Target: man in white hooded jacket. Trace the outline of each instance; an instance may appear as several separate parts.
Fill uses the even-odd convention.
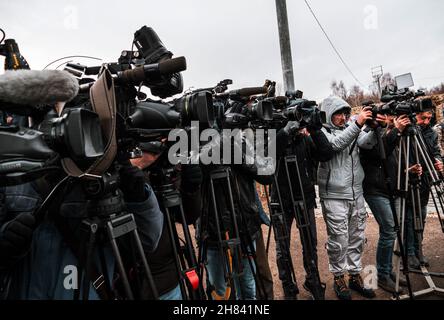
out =
[[[323,101],[321,108],[326,112],[327,122],[323,130],[337,155],[331,160],[320,164],[318,172],[319,194],[328,235],[327,250],[329,258],[329,270],[334,276],[334,288],[339,300],[351,300],[351,289],[368,298],[376,297],[374,291],[365,287],[360,274],[362,270],[361,257],[365,240],[365,228],[367,215],[364,201],[362,184],[364,177],[364,172],[360,162],[357,140],[366,139],[367,133],[363,132],[362,128],[368,120],[372,118],[372,112],[365,108],[359,115],[356,121],[349,123],[351,108],[349,104],[339,97],[331,96]],[[349,273],[349,280],[348,287],[345,280],[345,273]]]

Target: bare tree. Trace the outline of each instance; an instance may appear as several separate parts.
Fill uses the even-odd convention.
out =
[[[330,87],[331,87],[332,90],[334,95],[338,96],[345,100],[349,99],[348,98],[348,92],[343,81],[341,80],[339,83],[335,80],[333,80]]]
[[[385,73],[381,78],[381,88],[383,88],[383,89],[388,86],[392,86],[396,85],[396,82],[392,75],[389,73]]]

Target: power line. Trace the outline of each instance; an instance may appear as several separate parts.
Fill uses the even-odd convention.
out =
[[[366,88],[363,84],[355,75],[342,57],[330,38],[322,25],[311,7],[307,0],[304,0],[311,13],[327,39],[342,63],[354,79],[359,83],[362,88]]]

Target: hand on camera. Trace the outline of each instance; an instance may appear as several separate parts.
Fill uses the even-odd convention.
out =
[[[127,202],[142,202],[146,200],[147,196],[145,190],[145,177],[143,173],[139,168],[132,166],[128,165],[121,168],[119,172],[120,178],[120,184],[119,186],[124,196],[124,200]]]
[[[368,108],[364,108],[359,114],[356,121],[357,121],[358,125],[362,127],[367,121],[368,120],[372,119],[373,115],[370,107],[366,107]]]
[[[313,112],[311,115],[311,117],[309,125],[307,126],[307,130],[311,132],[318,131],[322,129],[323,125],[320,112]]]
[[[438,160],[437,160],[435,164],[435,169],[439,172],[443,172],[444,168],[444,166],[442,162]]]
[[[300,125],[299,122],[295,121],[288,121],[287,125],[285,126],[283,130],[289,135],[291,135],[298,131],[300,129]]]
[[[5,259],[13,257],[18,257],[24,254],[28,251],[30,247],[32,242],[33,232],[35,228],[35,218],[32,214],[28,213],[22,213],[14,219],[7,224],[0,239],[0,252]]]
[[[419,164],[417,164],[409,168],[409,171],[419,176],[422,176],[423,172],[422,166]]]
[[[394,122],[395,127],[402,133],[406,128],[408,126],[412,123],[411,122],[407,115],[403,115],[395,119]]]

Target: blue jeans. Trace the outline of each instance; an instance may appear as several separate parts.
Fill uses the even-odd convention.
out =
[[[413,210],[411,206],[407,206],[405,216],[405,240],[407,251],[407,255],[414,256],[419,254],[419,249],[420,243],[414,228]],[[425,227],[425,223],[427,214],[427,206],[421,207],[421,213],[420,213],[422,217],[423,227]]]
[[[380,276],[387,276],[391,274],[392,270],[392,261],[394,245],[396,237],[395,227],[392,209],[389,199],[381,196],[367,195],[365,198],[379,226],[380,233],[378,242],[376,258],[378,274]]]
[[[233,275],[236,295],[236,300],[256,300],[256,285],[253,273],[251,269],[247,258],[242,258],[241,263],[243,267],[243,272],[240,276],[234,269]],[[226,285],[224,277],[224,268],[228,268],[220,255],[220,251],[216,249],[211,249],[209,248],[207,252],[207,263],[208,279],[211,285],[215,286],[216,293],[220,296],[224,296],[226,288]],[[237,265],[236,257],[233,255],[233,265]],[[255,273],[256,271],[256,267],[254,261],[251,262]],[[253,241],[254,250],[256,248],[255,240]]]
[[[177,286],[177,287],[168,292],[164,294],[159,297],[159,300],[183,300],[182,293],[181,295],[180,285]]]

